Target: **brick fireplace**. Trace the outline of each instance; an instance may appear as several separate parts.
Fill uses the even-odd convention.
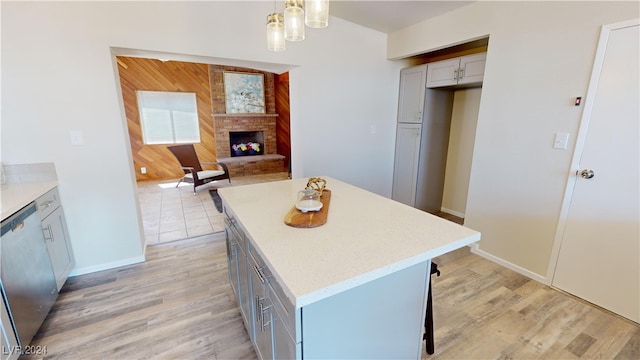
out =
[[[214,114],[214,125],[216,152],[218,159],[228,158],[231,157],[229,132],[248,132],[261,131],[264,137],[263,150],[263,154],[277,154],[276,139],[276,120],[277,114],[243,114],[239,115],[225,114]]]
[[[272,173],[285,171],[284,156],[277,154],[276,137],[276,120],[277,114],[243,114],[239,115],[231,114],[214,114],[214,127],[216,152],[218,161],[224,162],[228,166],[231,176],[243,176]],[[264,139],[262,155],[252,156],[240,156],[232,157],[230,147],[230,132],[262,132]]]
[[[212,107],[216,157],[218,161],[224,162],[229,168],[231,176],[239,176],[272,173],[286,171],[285,159],[283,155],[278,154],[276,128],[278,114],[276,114],[274,74],[246,68],[215,65],[209,65],[209,71],[211,90],[211,103]],[[260,73],[264,75],[265,113],[247,114],[226,114],[224,89],[223,84],[223,75],[224,71]],[[254,132],[254,131],[263,133],[262,155],[231,157],[229,132]]]

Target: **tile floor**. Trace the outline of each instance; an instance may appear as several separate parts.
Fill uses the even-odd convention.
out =
[[[230,185],[227,180],[217,181],[198,187],[194,196],[192,184],[182,183],[176,188],[177,180],[151,181],[137,182],[138,194],[144,226],[145,237],[147,245],[154,245],[199,236],[216,232],[224,231],[223,215],[217,211],[208,190],[216,188],[287,179],[288,175],[286,172],[233,178]]]

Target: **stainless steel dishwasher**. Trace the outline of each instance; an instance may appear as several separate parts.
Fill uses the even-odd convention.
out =
[[[45,242],[41,222],[34,201],[1,222],[0,255],[0,289],[8,307],[8,312],[20,346],[24,347],[28,345],[40,327],[58,296],[55,278]]]

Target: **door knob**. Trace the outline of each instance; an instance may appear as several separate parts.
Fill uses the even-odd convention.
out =
[[[594,177],[595,175],[594,171],[591,169],[585,169],[579,172],[580,176],[585,179],[590,179]]]

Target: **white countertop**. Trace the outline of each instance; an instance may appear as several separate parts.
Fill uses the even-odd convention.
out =
[[[223,200],[231,209],[250,236],[252,245],[265,261],[292,304],[299,308],[362,284],[478,241],[481,233],[329,177],[322,177],[327,181],[326,188],[332,191],[327,223],[315,228],[295,228],[284,224],[284,217],[294,204],[297,192],[305,187],[308,178],[225,188],[218,189]]]
[[[0,203],[1,217],[3,220],[30,203],[40,196],[44,194],[58,185],[57,180],[46,180],[37,182],[4,184],[0,188]]]

